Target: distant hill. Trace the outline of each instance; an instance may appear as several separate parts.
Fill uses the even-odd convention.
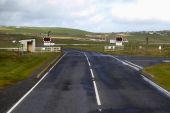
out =
[[[8,27],[2,26],[0,28],[0,32],[3,33],[7,33],[22,34],[38,35],[46,35],[48,31],[51,31],[50,35],[57,36],[85,36],[87,34],[94,34],[91,32],[86,31],[82,30],[69,28],[51,27],[18,27],[12,26]]]

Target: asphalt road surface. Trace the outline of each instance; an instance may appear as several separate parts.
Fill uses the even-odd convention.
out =
[[[11,113],[170,113],[170,98],[161,92],[144,80],[140,74],[140,72],[122,63],[118,60],[110,56],[100,54],[92,52],[81,52],[73,50],[67,50],[65,56],[61,60],[48,74],[30,93],[11,110]]]
[[[127,60],[131,62],[141,66],[144,67],[150,66],[161,63],[166,62],[170,62],[170,58],[166,57],[168,58],[158,57],[148,57],[144,56],[146,57],[142,56],[115,56],[118,58],[122,60]]]

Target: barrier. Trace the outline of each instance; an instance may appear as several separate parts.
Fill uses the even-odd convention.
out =
[[[36,52],[61,52],[61,47],[36,47]]]

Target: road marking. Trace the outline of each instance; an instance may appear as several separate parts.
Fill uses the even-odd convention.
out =
[[[89,60],[86,54],[84,53],[85,56],[87,60],[88,64],[90,68],[91,75],[93,79],[93,83],[95,91],[97,103],[100,107],[101,105],[101,103],[98,90],[96,83],[94,79],[95,78],[94,75],[92,68],[91,70],[91,65]],[[101,111],[101,109],[98,110]]]
[[[161,92],[163,93],[170,98],[170,92],[158,85],[149,79],[147,78],[143,75],[141,75],[144,80],[153,86]],[[140,70],[144,68],[140,66],[139,66],[128,61],[125,62],[120,60],[120,59],[117,58],[113,56],[112,57],[126,65],[130,66],[130,67],[134,68],[134,69],[139,71]],[[126,64],[126,62],[127,62],[127,63]]]
[[[124,63],[124,62],[117,58],[113,56],[109,55],[111,57],[117,60],[122,63]]]
[[[170,98],[170,92],[166,90],[152,81],[144,76],[145,75],[141,75],[146,82],[147,82],[153,86],[161,92],[163,93]]]
[[[142,69],[144,68],[140,66],[133,63],[129,61],[126,60],[124,61],[134,66],[140,68],[138,69]]]
[[[51,66],[52,64],[58,60],[57,58],[55,59],[50,63],[47,65],[49,66],[47,66],[38,74],[36,78],[37,78],[37,79],[41,77],[42,75],[49,67],[51,67],[50,69],[48,70],[51,71],[54,66],[53,64],[52,68]]]
[[[138,71],[142,69],[141,66],[139,66],[130,62],[126,61],[128,62],[125,62],[115,57],[110,55],[111,57],[117,60],[123,64],[128,66]]]
[[[170,60],[163,60],[162,62],[166,63],[170,63]]]
[[[32,87],[23,97],[10,108],[6,113],[10,113],[24,100],[36,87],[37,86],[38,86],[41,81],[47,76],[50,71],[46,72],[48,73],[45,73],[45,75]],[[61,59],[67,54],[64,54],[52,67],[51,69],[54,68],[55,65],[59,63],[60,60],[61,62]]]
[[[93,79],[94,79],[94,76],[93,71],[94,70],[90,69],[91,74]]]

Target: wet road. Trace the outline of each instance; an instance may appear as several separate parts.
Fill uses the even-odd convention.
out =
[[[165,95],[159,91],[154,87],[144,80],[139,71],[136,70],[122,63],[118,60],[110,56],[100,54],[92,52],[81,52],[73,50],[67,50],[65,56],[61,60],[35,88],[10,112],[13,113],[170,113],[170,98]],[[121,59],[123,58],[117,57]]]

